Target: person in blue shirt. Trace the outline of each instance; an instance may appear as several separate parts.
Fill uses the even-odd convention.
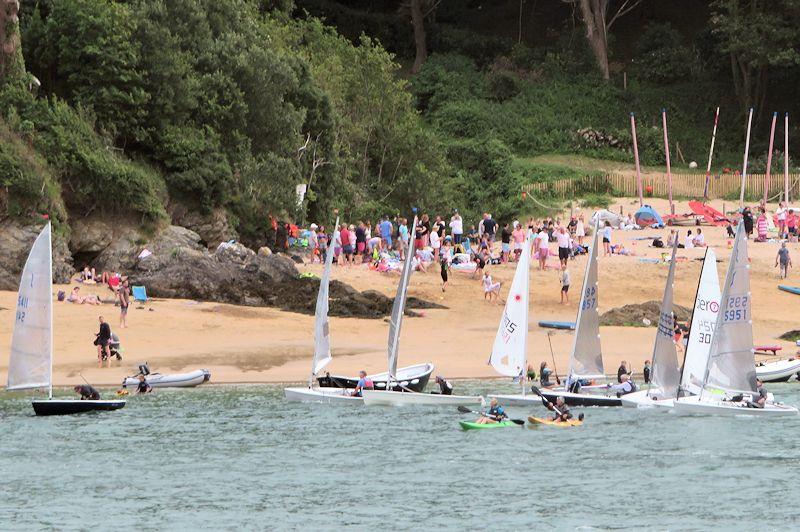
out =
[[[381,237],[384,248],[388,250],[392,248],[392,235],[393,229],[392,224],[389,220],[385,215],[379,225],[380,238]]]
[[[359,379],[355,388],[351,395],[355,397],[362,397],[362,391],[366,389],[370,390],[375,388],[372,380],[367,377],[366,371],[362,370],[359,373]]]
[[[476,422],[478,424],[488,424],[500,422],[507,418],[506,414],[503,407],[499,405],[497,399],[492,399],[490,403],[490,407],[488,411],[483,414]]]

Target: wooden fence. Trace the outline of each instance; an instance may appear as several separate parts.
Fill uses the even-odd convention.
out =
[[[546,196],[566,198],[589,193],[610,193],[632,197],[638,196],[636,177],[632,174],[611,173],[603,176],[588,176],[578,179],[566,179],[541,183],[534,183],[523,186],[523,192],[535,196]],[[741,176],[733,174],[711,175],[708,185],[708,199],[738,199],[741,185]],[[702,198],[705,186],[705,174],[672,174],[673,197]],[[668,194],[668,182],[665,174],[644,174],[642,178],[642,186],[646,196],[666,198]],[[760,199],[763,195],[765,174],[751,174],[745,178],[745,196],[754,199]],[[771,175],[768,196],[771,201],[777,201],[778,195],[783,193],[784,185],[784,177],[782,173]],[[789,174],[790,198],[794,199],[800,196],[800,174]]]

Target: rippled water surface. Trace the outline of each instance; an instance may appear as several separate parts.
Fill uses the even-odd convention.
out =
[[[679,417],[669,413],[611,409],[586,409],[586,424],[579,428],[515,428],[462,432],[457,421],[470,418],[451,408],[368,408],[363,406],[284,403],[280,386],[208,386],[190,390],[158,391],[150,396],[130,398],[127,407],[118,412],[65,417],[35,418],[27,396],[0,392],[0,525],[1,529],[218,529],[334,529],[344,527],[398,529],[534,529],[637,528],[682,530],[795,528],[800,489],[798,478],[800,419],[711,418]],[[482,393],[513,390],[498,381],[458,383],[459,391]],[[800,404],[800,383],[769,386],[771,392],[789,404]],[[508,409],[513,417],[523,418],[543,407]]]

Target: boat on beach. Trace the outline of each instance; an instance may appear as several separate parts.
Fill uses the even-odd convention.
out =
[[[53,317],[51,224],[49,221],[35,240],[24,266],[20,282],[8,370],[7,391],[47,388],[48,399],[34,399],[31,404],[37,416],[66,415],[97,411],[109,411],[123,408],[127,401],[119,399],[109,400],[54,399],[52,381],[53,353]]]
[[[787,382],[798,375],[800,371],[800,360],[796,359],[782,359],[784,360],[771,361],[759,363],[756,367],[756,375],[764,382]]]
[[[752,324],[752,300],[750,288],[750,269],[747,246],[747,237],[741,221],[738,226],[720,303],[712,336],[710,350],[698,395],[675,399],[673,409],[677,413],[682,414],[735,416],[742,415],[763,417],[797,415],[797,408],[772,401],[768,399],[763,408],[752,407],[752,403],[759,394],[756,384],[756,372],[754,356]]]

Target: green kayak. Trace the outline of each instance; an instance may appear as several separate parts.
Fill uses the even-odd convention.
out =
[[[485,424],[481,424],[473,422],[463,421],[459,422],[463,430],[484,429],[499,428],[503,427],[516,426],[512,421],[506,420],[501,422]]]

